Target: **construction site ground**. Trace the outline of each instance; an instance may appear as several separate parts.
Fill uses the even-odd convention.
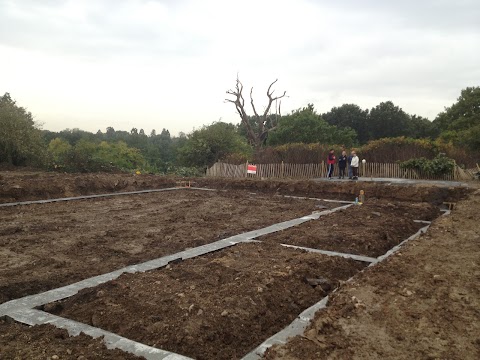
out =
[[[280,195],[352,200],[362,186],[368,199],[363,206],[354,206],[282,231],[259,237],[260,243],[245,243],[143,273],[125,274],[100,286],[83,290],[73,297],[43,306],[42,310],[107,330],[133,340],[198,359],[239,359],[267,338],[285,327],[301,312],[333,291],[326,309],[320,311],[305,333],[266,351],[267,359],[381,358],[476,359],[480,354],[479,260],[480,228],[478,221],[480,194],[472,188],[441,185],[394,185],[335,182],[235,180],[199,178],[190,180],[193,186],[213,188],[219,191],[182,190],[55,203],[0,207],[0,303],[52,289],[93,276],[270,225],[341,205],[313,199],[299,199]],[[71,196],[184,186],[185,180],[149,175],[109,174],[66,174],[8,171],[0,173],[0,203]],[[0,320],[0,359],[28,358],[33,359],[134,359],[133,355],[104,347],[102,341],[84,335],[71,337],[64,331],[47,324],[31,327],[15,322],[7,316]],[[434,221],[426,234],[408,243],[385,261],[368,268],[364,262],[291,249],[279,245],[286,244],[377,257],[426,225],[413,220]],[[439,206],[445,201],[457,203],[450,216],[440,216]],[[322,286],[312,286],[310,279],[322,279]]]

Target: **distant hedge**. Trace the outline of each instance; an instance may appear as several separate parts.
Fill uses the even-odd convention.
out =
[[[371,141],[367,144],[360,147],[354,148],[361,159],[365,158],[369,162],[389,163],[402,162],[416,158],[423,158],[431,160],[440,154],[445,154],[445,156],[454,160],[458,164],[468,168],[475,167],[475,163],[480,162],[480,152],[473,153],[461,148],[456,147],[449,143],[444,143],[440,141],[434,141],[427,139],[416,139],[401,137],[395,138],[388,138]],[[342,145],[310,144],[295,143],[261,149],[250,161],[256,163],[277,163],[281,162],[290,163],[317,163],[326,159],[329,149],[333,148],[338,156],[344,148],[349,154],[352,149],[343,147]]]

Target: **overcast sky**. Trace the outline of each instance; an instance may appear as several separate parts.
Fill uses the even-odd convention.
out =
[[[143,129],[147,132],[168,128],[171,133],[186,132],[218,120],[239,123],[233,104],[224,102],[226,90],[234,86],[237,73],[247,89],[253,86],[257,110],[266,104],[265,90],[277,77],[276,92],[287,91],[288,97],[282,103],[283,114],[312,102],[320,113],[345,103],[353,103],[368,109],[389,99],[407,112],[434,119],[439,112],[454,102],[463,88],[480,85],[480,1],[476,0],[370,0],[325,1],[303,0],[241,0],[101,0],[0,0],[0,95],[8,91],[19,105],[28,108],[44,129],[58,131],[67,128],[77,128],[94,132],[112,126],[117,130]]]

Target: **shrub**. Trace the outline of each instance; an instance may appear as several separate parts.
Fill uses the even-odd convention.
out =
[[[439,154],[434,158],[430,160],[423,157],[419,158],[414,158],[400,163],[400,167],[403,169],[411,169],[423,172],[423,173],[431,175],[440,175],[447,174],[452,172],[455,166],[455,161],[445,156],[446,155]]]

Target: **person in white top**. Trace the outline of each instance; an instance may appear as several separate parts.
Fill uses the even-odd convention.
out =
[[[358,179],[359,159],[355,151],[352,151],[352,156],[351,166],[353,174],[353,180],[358,180]]]

